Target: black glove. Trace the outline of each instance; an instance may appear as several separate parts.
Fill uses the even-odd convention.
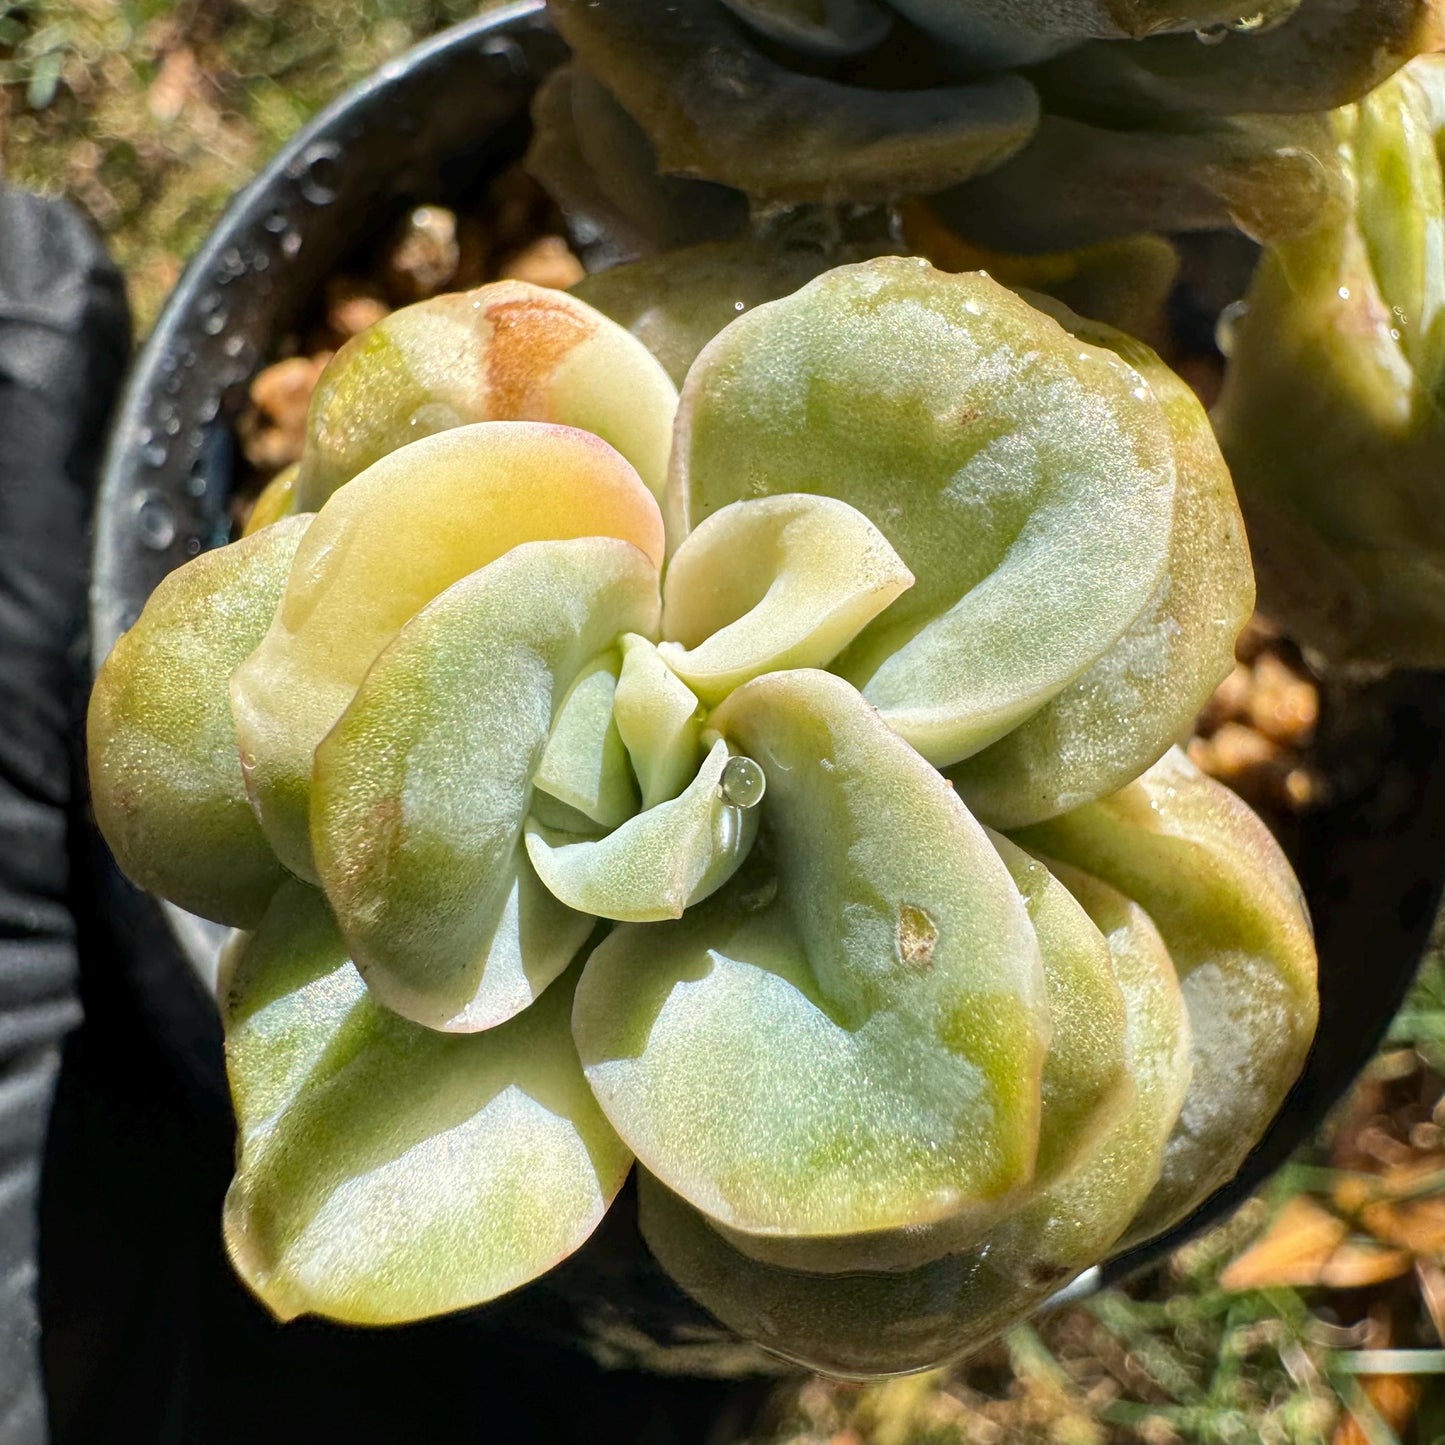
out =
[[[43,1145],[64,1035],[79,1021],[76,927],[70,903],[68,811],[75,795],[72,715],[80,669],[87,565],[87,517],[103,428],[129,349],[129,320],[120,278],[76,211],[0,184],[0,1439],[8,1445],[44,1445],[47,1435],[40,1371],[37,1287],[37,1203]]]

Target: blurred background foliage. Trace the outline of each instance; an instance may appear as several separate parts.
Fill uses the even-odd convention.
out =
[[[1432,1445],[1445,1435],[1445,963],[1432,956],[1385,1049],[1316,1143],[1231,1221],[1132,1284],[1044,1316],[961,1368],[866,1387],[816,1379],[782,1386],[751,1436],[751,1445],[1023,1445],[1113,1445],[1117,1442],[1312,1445]],[[413,41],[491,5],[470,0],[23,0],[0,2],[0,168],[15,183],[77,201],[93,218],[125,271],[139,328],[147,330],[182,268],[230,197],[315,109]]]
[[[92,214],[125,271],[138,324],[147,329],[184,264],[232,195],[314,110],[415,40],[490,6],[473,0],[23,0],[0,8],[0,164],[9,180],[42,192],[68,195]]]

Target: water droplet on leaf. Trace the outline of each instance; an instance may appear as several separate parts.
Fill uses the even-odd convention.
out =
[[[761,802],[766,790],[766,776],[761,766],[753,759],[741,755],[730,758],[724,767],[719,782],[720,791],[728,802],[740,808],[751,809]]]

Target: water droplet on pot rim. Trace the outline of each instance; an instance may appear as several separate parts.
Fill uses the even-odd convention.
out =
[[[141,544],[152,550],[163,551],[170,547],[176,539],[177,531],[176,518],[168,501],[158,492],[149,490],[140,494],[135,503],[135,521]]]

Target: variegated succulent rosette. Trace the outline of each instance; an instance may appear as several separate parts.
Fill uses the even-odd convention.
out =
[[[275,1313],[388,1324],[480,1304],[543,1274],[587,1240],[637,1163],[643,1235],[674,1280],[739,1334],[793,1359],[856,1375],[916,1368],[972,1348],[1117,1245],[1164,1229],[1232,1175],[1297,1076],[1316,1022],[1315,959],[1299,887],[1263,824],[1171,747],[1230,664],[1254,589],[1234,493],[1203,413],[1183,384],[1137,342],[987,279],[890,257],[835,269],[732,320],[692,361],[680,394],[642,341],[579,299],[504,282],[400,311],[338,352],[317,390],[298,476],[264,501],[259,530],[172,573],[101,669],[88,721],[94,806],[117,858],[136,883],[237,929],[219,990],[241,1146],[224,1228],[236,1269]],[[695,310],[670,334],[665,306],[646,323],[685,362],[701,343]]]

